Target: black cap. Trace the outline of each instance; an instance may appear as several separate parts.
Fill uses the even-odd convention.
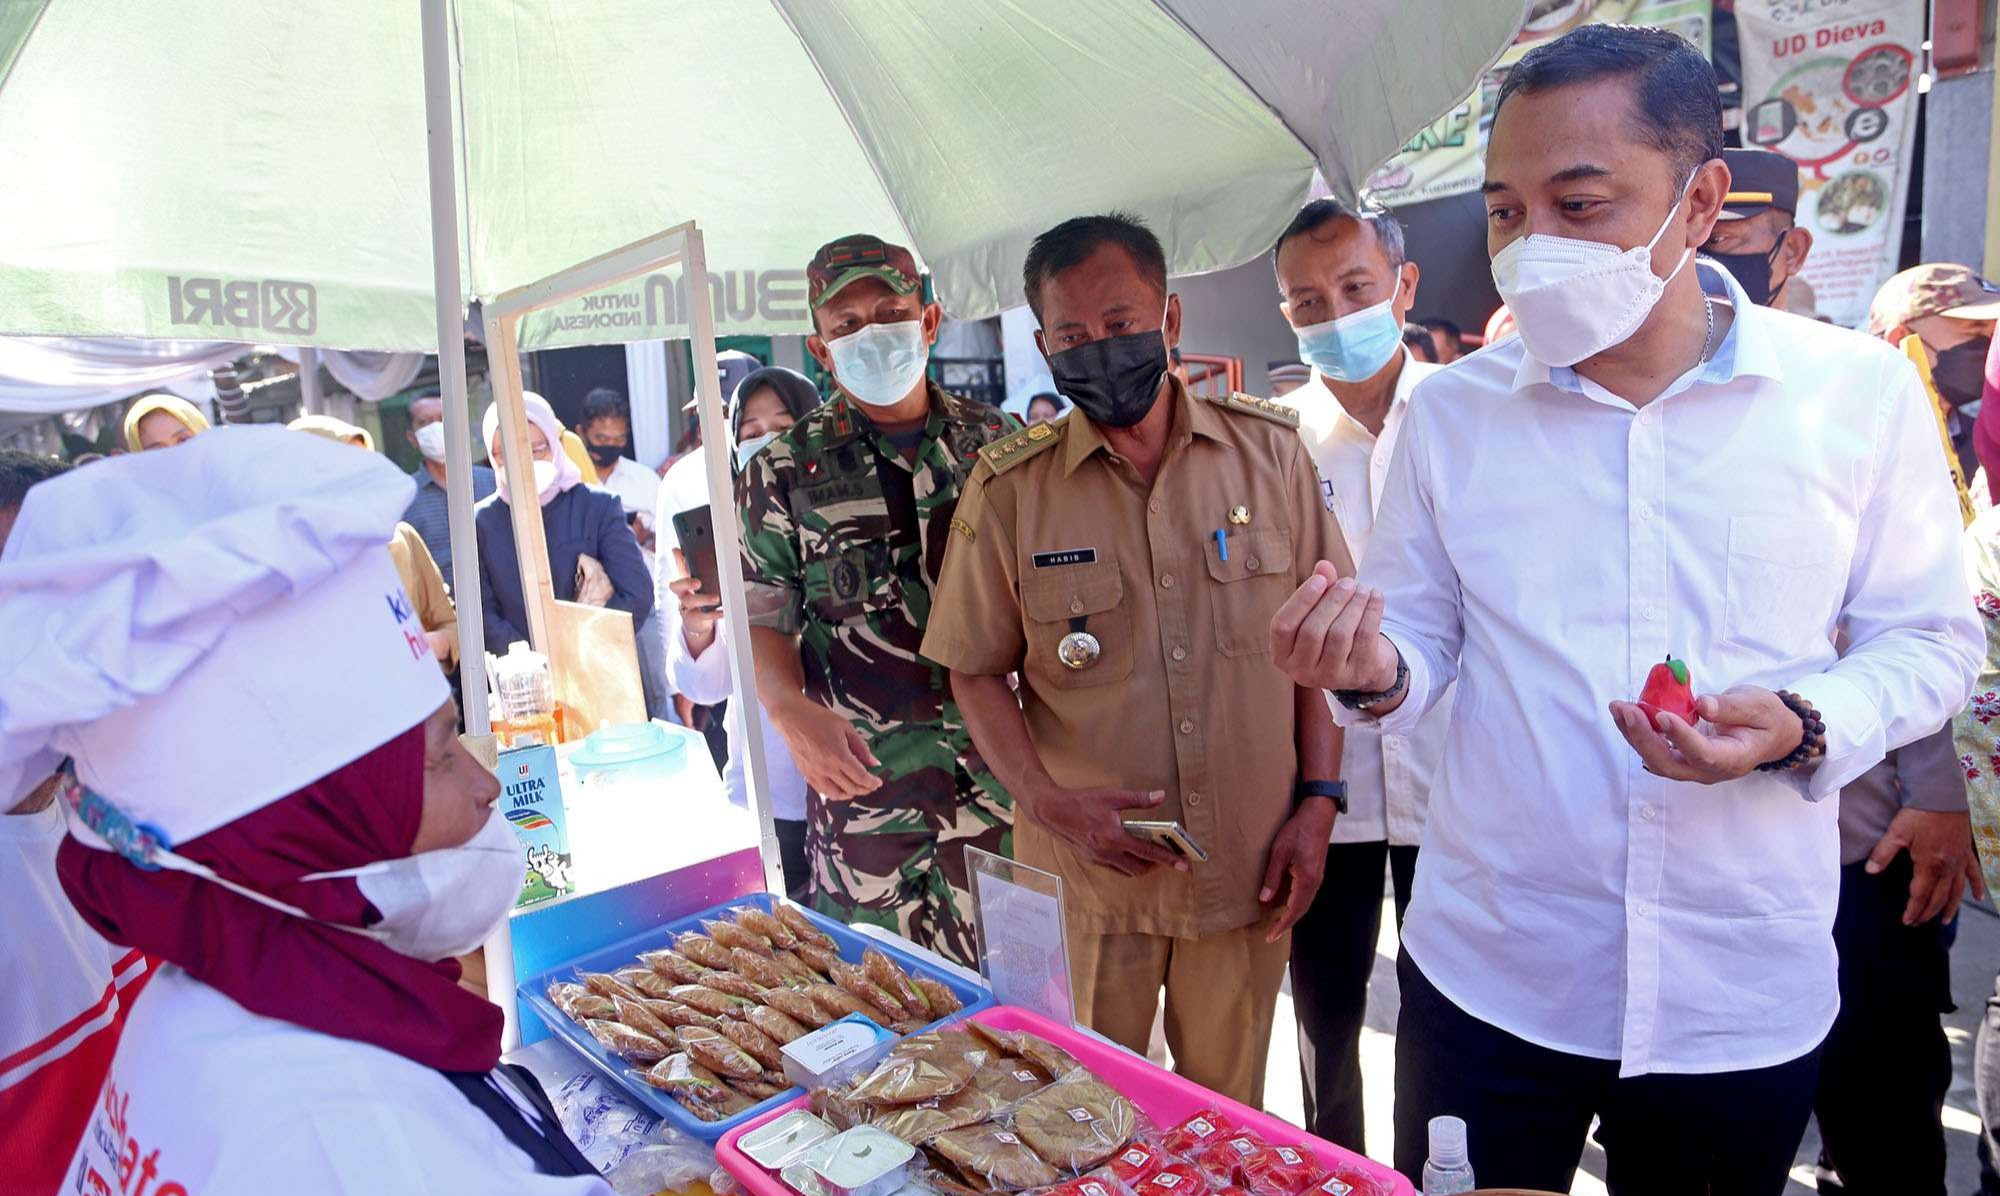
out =
[[[1731,172],[1731,183],[1720,218],[1725,221],[1749,218],[1774,208],[1796,216],[1800,173],[1794,160],[1774,151],[1759,149],[1726,148],[1723,159]]]

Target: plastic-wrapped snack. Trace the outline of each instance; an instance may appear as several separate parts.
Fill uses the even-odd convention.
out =
[[[1240,1168],[1242,1185],[1256,1196],[1297,1196],[1311,1186],[1314,1180],[1324,1172],[1313,1152],[1304,1145],[1274,1145],[1266,1144],[1247,1157]]]
[[[945,1049],[925,1049],[921,1034],[899,1046],[850,1089],[851,1098],[869,1104],[909,1104],[948,1096],[967,1087],[983,1061],[983,1055]]]
[[[895,1019],[880,1009],[860,999],[844,988],[831,984],[816,984],[808,987],[805,991],[829,1016],[829,1020],[857,1013],[885,1027]]]
[[[763,1005],[755,1005],[743,1009],[742,1016],[747,1022],[763,1032],[780,1045],[791,1042],[809,1032],[809,1028],[778,1009]]]
[[[916,987],[911,976],[885,953],[875,947],[868,947],[863,951],[862,970],[868,979],[898,1001],[908,1015],[914,1018],[930,1019],[943,1015],[932,1012],[928,998]]]
[[[834,1019],[804,990],[784,988],[773,988],[759,994],[759,999],[766,1006],[781,1013],[810,1030],[824,1026]]]
[[[731,948],[732,969],[735,973],[763,988],[788,985],[790,978],[783,968],[772,958],[741,948]]]
[[[1061,1178],[1060,1174],[1016,1133],[989,1123],[947,1131],[930,1139],[928,1147],[947,1160],[968,1180],[984,1182],[999,1191],[1017,1191],[1053,1184]]]
[[[1308,1192],[1307,1196],[1393,1196],[1394,1186],[1348,1163],[1336,1163],[1327,1174],[1321,1177]]]
[[[1138,1112],[1127,1099],[1084,1071],[1052,1084],[1023,1100],[1013,1113],[1014,1131],[1044,1159],[1074,1175],[1089,1171],[1110,1158],[1131,1139]]]
[[[709,1016],[718,1018],[737,1015],[742,1009],[754,1003],[749,999],[721,992],[703,985],[681,985],[671,989],[670,998]]]
[[[810,1107],[815,1113],[837,1129],[844,1130],[868,1122],[872,1111],[867,1107],[850,1100],[843,1091],[836,1089],[822,1089],[812,1092]]]
[[[629,983],[644,996],[656,999],[668,999],[677,982],[648,968],[630,969]]]
[[[1136,1196],[1206,1196],[1207,1185],[1200,1171],[1191,1163],[1177,1161],[1160,1168],[1133,1186]]]
[[[795,934],[773,915],[753,906],[745,906],[731,911],[731,916],[738,925],[768,941],[773,948],[791,949],[798,941]]]
[[[573,1020],[581,1022],[590,1018],[615,1019],[615,1009],[611,999],[602,996],[577,983],[551,983],[547,990],[547,995],[552,1004]]]
[[[772,950],[772,944],[762,936],[751,931],[736,922],[704,919],[701,924],[703,931],[718,944],[726,948],[744,949],[768,956]]]
[[[986,1120],[999,1111],[1002,1105],[989,1096],[968,1087],[948,1096],[905,1105],[859,1106],[866,1122],[912,1144],[922,1144],[939,1133],[977,1124]]]
[[[629,984],[613,975],[604,973],[584,972],[579,974],[579,980],[592,992],[607,999],[622,996],[635,1000],[642,998],[643,994],[633,988]]]
[[[735,972],[716,971],[711,973],[701,982],[705,986],[726,994],[749,1000],[759,999],[764,987]]]
[[[926,1000],[930,1016],[934,1019],[947,1016],[963,1009],[963,1003],[948,985],[931,977],[913,974],[910,979]]]
[[[1168,1153],[1188,1157],[1196,1156],[1207,1142],[1220,1136],[1225,1137],[1234,1131],[1234,1123],[1211,1106],[1197,1112],[1165,1135],[1161,1144]]]
[[[773,960],[791,981],[801,984],[824,982],[827,978],[823,973],[815,970],[793,950],[778,948],[773,951]]]
[[[901,1001],[872,981],[861,966],[836,960],[830,971],[834,983],[897,1020],[907,1019],[912,1013]]]
[[[706,968],[726,970],[731,966],[728,948],[708,936],[688,930],[675,939],[675,949],[680,955]]]
[[[1240,1184],[1242,1180],[1242,1168],[1249,1158],[1266,1145],[1261,1137],[1250,1131],[1233,1131],[1226,1135],[1216,1135],[1204,1140],[1185,1157],[1197,1164],[1214,1184]]]
[[[677,1001],[671,1000],[647,999],[641,1003],[657,1018],[669,1027],[691,1025],[715,1028],[721,1023],[721,1019],[703,1013]]]
[[[835,941],[811,921],[802,911],[783,903],[775,903],[773,915],[803,944],[816,946],[829,951],[838,950]]]
[[[671,1093],[682,1093],[705,1105],[717,1105],[726,1101],[730,1091],[720,1077],[709,1069],[696,1062],[686,1052],[677,1052],[668,1056],[640,1075],[648,1084]]]
[[[643,1000],[636,1000],[621,997],[613,999],[616,1012],[616,1020],[634,1029],[638,1030],[664,1042],[671,1041],[673,1037],[673,1029],[650,1010]]]
[[[1001,1105],[1009,1105],[1047,1086],[1054,1079],[1038,1066],[1028,1060],[1010,1057],[993,1057],[986,1060],[973,1075],[969,1086],[988,1095]]]
[[[638,958],[640,962],[665,978],[676,983],[699,983],[702,977],[713,969],[700,965],[671,949],[661,949],[640,954]]]
[[[1030,1032],[1003,1030],[988,1026],[983,1023],[968,1020],[965,1024],[973,1032],[981,1036],[1007,1054],[1031,1060],[1055,1077],[1060,1078],[1080,1069],[1081,1065],[1069,1052]]]
[[[730,1087],[750,1099],[759,1101],[779,1095],[790,1087],[789,1082],[783,1082],[783,1076],[776,1077],[779,1082],[773,1082],[767,1073],[766,1077],[755,1079],[733,1079],[728,1082]]]
[[[615,1021],[591,1019],[584,1023],[586,1030],[610,1052],[629,1062],[647,1064],[658,1062],[672,1052],[671,1047],[655,1037]]]
[[[823,975],[829,975],[832,965],[840,961],[840,956],[832,946],[823,946],[801,939],[799,946],[795,950],[795,954],[813,970]]]
[[[1043,1196],[1130,1196],[1130,1189],[1115,1177],[1106,1176],[1100,1173],[1069,1180],[1047,1191]]]
[[[685,1026],[674,1029],[678,1042],[695,1061],[709,1068],[726,1079],[762,1079],[764,1069],[758,1061],[718,1031],[702,1027]]]
[[[1110,1162],[1110,1167],[1115,1176],[1128,1185],[1134,1185],[1176,1160],[1159,1147],[1142,1141],[1134,1141],[1121,1150]]]
[[[726,1094],[719,1102],[712,1104],[702,1102],[682,1092],[670,1091],[669,1095],[700,1120],[711,1122],[723,1120],[752,1109],[756,1102],[725,1086]]]
[[[717,1029],[766,1068],[775,1071],[780,1070],[783,1065],[779,1044],[757,1027],[747,1021],[730,1020],[719,1023]]]

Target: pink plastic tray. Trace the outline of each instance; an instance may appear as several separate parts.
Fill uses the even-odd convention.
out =
[[[1162,1129],[1171,1128],[1204,1107],[1216,1106],[1240,1126],[1252,1129],[1275,1145],[1307,1144],[1323,1162],[1341,1161],[1388,1184],[1397,1196],[1416,1196],[1410,1182],[1390,1168],[1308,1134],[1282,1120],[1227,1099],[1129,1053],[1062,1026],[1020,1007],[996,1006],[971,1014],[972,1019],[1000,1029],[1028,1030],[1064,1048],[1101,1079],[1128,1097]],[[717,1142],[716,1155],[721,1166],[744,1186],[749,1196],[797,1196],[786,1184],[737,1149],[742,1135],[794,1108],[807,1106],[809,1099],[802,1096],[728,1132]]]

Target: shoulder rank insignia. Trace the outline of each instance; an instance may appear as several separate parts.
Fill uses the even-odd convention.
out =
[[[1299,425],[1300,416],[1296,408],[1267,399],[1263,399],[1239,392],[1235,392],[1223,397],[1214,397],[1211,401],[1230,410],[1258,416],[1295,428]]]
[[[986,445],[980,451],[980,455],[997,476],[1061,441],[1062,434],[1060,425],[1038,422]]]

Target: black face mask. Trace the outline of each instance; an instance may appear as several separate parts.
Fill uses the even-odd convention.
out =
[[[1771,275],[1776,256],[1782,251],[1785,242],[1783,236],[1769,253],[1726,253],[1704,250],[1704,254],[1722,264],[1741,286],[1750,300],[1758,306],[1771,306],[1773,294]]]
[[[1986,362],[1991,344],[1991,337],[1978,337],[1939,352],[1931,375],[1941,396],[1955,409],[1977,401],[1982,397]]]
[[[1084,344],[1050,355],[1047,360],[1056,389],[1096,424],[1116,428],[1129,428],[1140,422],[1155,405],[1169,360],[1162,332],[1157,330],[1109,337]]]
[[[593,463],[601,470],[613,468],[628,446],[626,442],[604,445],[586,442],[586,451]]]

